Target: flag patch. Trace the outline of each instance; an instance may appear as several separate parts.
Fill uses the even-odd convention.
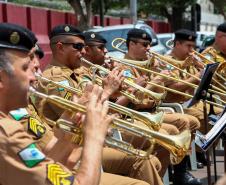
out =
[[[69,80],[65,80],[58,82],[58,83],[62,85],[67,86],[69,87],[70,85],[68,81]],[[58,91],[64,91],[64,88],[60,87],[59,86]]]
[[[28,130],[34,134],[37,138],[41,138],[46,131],[45,125],[44,127],[37,119],[36,119],[32,117],[30,117],[28,121]]]
[[[13,118],[14,119],[17,121],[21,120],[23,118],[28,115],[28,113],[26,109],[24,108],[19,108],[19,109],[11,111],[10,111],[9,115],[10,114]]]
[[[130,70],[128,69],[123,71],[123,76],[127,78],[132,78],[132,74]]]
[[[45,159],[45,155],[40,151],[39,150],[34,143],[32,144],[31,144],[25,148],[21,151],[20,150],[19,155],[24,163],[27,167],[31,168],[35,166],[39,163]]]
[[[47,171],[48,175],[47,176],[49,181],[54,185],[72,185],[74,181],[74,177],[73,174],[70,173],[65,171],[60,165],[56,164],[48,164],[47,167]]]

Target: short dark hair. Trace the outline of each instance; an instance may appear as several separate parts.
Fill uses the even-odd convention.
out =
[[[0,70],[4,70],[8,75],[12,75],[13,73],[12,66],[10,62],[11,61],[9,56],[7,54],[6,50],[1,48],[0,51]]]

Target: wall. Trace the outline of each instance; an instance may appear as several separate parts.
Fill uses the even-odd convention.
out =
[[[51,52],[49,46],[49,42],[48,35],[51,29],[55,26],[59,24],[71,24],[76,25],[77,21],[76,16],[72,13],[60,11],[51,10],[43,8],[38,8],[27,6],[18,5],[10,3],[0,3],[0,22],[8,22],[18,24],[26,27],[33,31],[36,35],[38,39],[38,42],[44,51],[45,55],[41,62],[41,68],[43,69],[49,61],[51,56]],[[170,26],[168,23],[149,20],[147,23],[153,28],[155,32],[160,33],[170,32]],[[105,26],[115,25],[122,24],[131,24],[131,19],[127,18],[105,16],[104,22]],[[93,26],[100,26],[100,21],[99,16],[95,15],[93,18]]]

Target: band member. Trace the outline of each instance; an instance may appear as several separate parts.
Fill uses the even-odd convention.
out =
[[[34,46],[33,40],[30,36],[30,31],[20,26],[7,23],[0,23],[0,30],[1,33],[0,38],[0,93],[0,115],[1,129],[0,133],[1,141],[1,153],[0,157],[1,171],[5,173],[0,176],[0,184],[41,184],[39,185],[50,184],[56,185],[59,181],[63,184],[99,184],[100,176],[100,170],[102,157],[102,150],[109,123],[111,122],[112,118],[107,116],[108,107],[106,103],[100,103],[102,91],[98,86],[93,91],[94,96],[89,99],[84,130],[84,146],[81,163],[77,175],[73,175],[71,171],[61,164],[55,162],[44,154],[37,146],[35,142],[24,130],[23,126],[18,122],[8,117],[9,111],[28,106],[28,90],[30,85],[35,79],[32,71],[29,65],[30,61],[29,52]]]
[[[150,38],[149,34],[143,30],[137,29],[133,29],[128,32],[127,43],[128,51],[126,55],[125,56],[126,59],[136,60],[137,59],[141,60],[145,60],[148,58],[146,54],[150,48],[151,45]],[[186,114],[173,113],[175,114],[165,114],[165,118],[164,118],[163,122],[175,125],[181,131],[185,129],[190,129],[192,133],[193,132],[197,129],[198,129],[200,124],[198,120],[194,117]],[[188,158],[189,157],[185,157],[185,159],[179,164],[174,166],[174,171],[177,178],[174,178],[175,184],[201,184],[200,180],[194,178],[186,169],[186,165]],[[162,78],[158,80],[165,83],[166,79]],[[156,66],[152,66],[153,70]],[[160,72],[165,73],[165,70]],[[158,77],[155,76],[154,78],[159,78]]]
[[[226,23],[225,23],[218,25],[217,30],[215,36],[215,41],[212,46],[203,51],[203,54],[209,59],[216,62],[225,62],[226,54],[225,36],[226,34]]]
[[[53,58],[49,66],[44,70],[43,75],[45,77],[58,82],[75,87],[81,82],[77,75],[76,70],[80,64],[80,57],[84,55],[86,51],[83,51],[84,41],[81,33],[77,29],[75,34],[75,28],[69,25],[60,25],[53,29],[50,35],[50,41],[53,57]],[[115,156],[119,156],[119,153],[123,158],[124,162],[126,162],[127,169],[124,168],[123,175],[143,180],[151,184],[162,184],[162,182],[155,167],[156,162],[158,165],[158,161],[153,155],[152,159],[153,163],[149,160],[141,160],[137,157],[132,156],[128,156],[121,152],[112,149],[108,149],[111,153],[115,153]],[[107,77],[109,82],[104,87],[103,95],[101,95],[106,97],[110,95],[119,88],[121,78],[115,70],[111,75],[114,77]],[[39,90],[47,92],[50,94],[56,94],[62,97],[68,98],[68,97],[64,95],[68,92],[61,93],[65,90],[63,89],[60,94],[57,90],[53,90],[47,86],[43,87],[40,83]],[[128,184],[139,183],[145,183],[142,181],[138,181],[134,179],[128,178],[124,180],[121,176],[121,182],[118,181],[119,184],[124,184],[125,181],[127,185]],[[110,177],[109,175],[101,177],[101,182],[110,183],[109,179]],[[52,118],[56,118],[60,116],[61,112],[52,111]],[[82,43],[82,47],[80,49],[75,47],[77,43]],[[78,64],[67,65],[70,61]],[[73,58],[71,60],[67,57],[71,56]],[[112,165],[111,161],[109,161],[109,165]],[[112,178],[116,178],[113,175]]]
[[[105,62],[106,59],[109,59],[106,54],[107,54],[107,50],[105,47],[106,42],[107,42],[102,36],[97,33],[91,32],[86,32],[85,35],[86,50],[86,54],[84,56],[85,58],[94,64],[100,65],[112,69],[115,67],[121,70],[122,70],[122,67],[111,61],[108,63]],[[169,152],[159,146],[160,147],[156,147],[154,153],[157,153],[156,157],[158,157],[162,164],[161,167],[162,165],[161,171],[159,171],[160,176],[163,176],[169,164],[170,159],[169,158]],[[161,126],[160,132],[163,133],[168,134],[175,135],[179,133],[179,130],[173,125],[163,123]],[[104,170],[111,172],[112,172],[110,167],[109,169],[108,161],[114,161],[116,160],[115,153],[114,155],[106,150],[104,150],[104,162],[103,164]],[[86,78],[84,79],[90,78],[91,81],[91,77],[92,78],[88,71],[89,66],[85,63],[83,63],[81,69],[76,70],[79,75],[80,73],[80,78]],[[133,138],[133,143],[131,143],[135,146],[139,146],[139,147],[144,144],[143,140],[137,138]],[[110,97],[111,100],[116,102],[117,103],[118,96],[121,96],[120,93],[116,93],[115,95]],[[131,137],[122,133],[123,140],[127,140],[131,141]],[[120,161],[120,158],[118,158],[117,164],[120,164],[124,161]],[[115,168],[114,173],[115,173],[120,170],[118,170],[115,165]],[[136,122],[136,124],[140,124],[140,126],[144,126],[145,125],[138,123],[140,122]],[[167,162],[163,162],[167,157],[168,157],[168,160],[165,160]],[[126,101],[128,98],[125,97]]]

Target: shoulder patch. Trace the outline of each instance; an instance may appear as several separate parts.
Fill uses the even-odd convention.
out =
[[[74,175],[71,173],[65,171],[60,165],[56,164],[48,164],[47,167],[47,173],[48,173],[47,177],[50,182],[54,185],[72,185],[74,181]]]
[[[35,166],[39,163],[45,159],[45,155],[40,151],[39,150],[34,143],[29,145],[28,146],[18,153],[18,154],[24,163],[27,167],[31,168]]]
[[[28,122],[28,130],[34,134],[37,138],[40,138],[44,135],[42,134],[45,134],[46,130],[45,126],[41,124],[38,120],[32,117],[29,117]]]
[[[62,85],[67,86],[69,87],[70,85],[68,81],[69,80],[62,80],[64,81],[56,82]],[[59,87],[58,90],[59,91],[64,91],[64,88]]]
[[[127,69],[123,71],[123,76],[127,78],[132,78],[132,74],[131,70]]]
[[[64,97],[64,99],[70,100],[72,96],[72,93],[71,92],[67,92]]]
[[[19,108],[19,109],[11,111],[9,113],[13,118],[14,119],[17,121],[18,121],[25,117],[26,116],[28,116],[28,113],[26,109],[24,108]]]

